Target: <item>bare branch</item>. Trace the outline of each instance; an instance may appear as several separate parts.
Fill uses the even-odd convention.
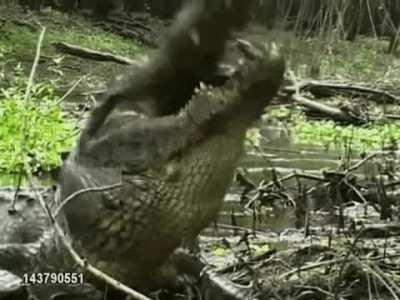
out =
[[[58,207],[56,209],[54,213],[54,217],[56,218],[67,203],[78,197],[87,193],[94,192],[102,192],[115,189],[121,187],[123,183],[119,183],[115,184],[101,187],[95,187],[79,190],[72,194],[62,201]]]

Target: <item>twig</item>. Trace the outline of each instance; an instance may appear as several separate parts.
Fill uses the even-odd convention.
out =
[[[374,263],[370,265],[371,268],[375,270],[376,273],[381,275],[381,277],[388,281],[388,282],[395,291],[396,291],[397,295],[400,295],[400,288],[387,274],[376,264]]]
[[[294,285],[295,288],[306,289],[316,291],[329,297],[330,298],[335,299],[335,295],[334,294],[319,287],[306,285]],[[343,300],[345,299],[339,296],[338,298],[339,300]]]
[[[232,230],[240,231],[245,233],[250,232],[250,229],[242,226],[225,224],[219,223],[217,223],[217,228],[226,229],[224,230],[229,230],[234,231]],[[273,231],[268,232],[265,230],[258,230],[254,231],[251,231],[251,232],[264,237],[266,238],[270,238],[271,236],[276,234],[272,232]]]
[[[225,274],[231,272],[236,271],[246,266],[260,261],[264,261],[266,260],[270,261],[275,257],[273,256],[277,253],[277,249],[271,249],[252,258],[246,261],[242,260],[239,261],[235,263],[227,265],[227,266],[219,268],[220,269],[215,270],[216,273],[221,274]]]
[[[399,300],[398,294],[395,292],[389,284],[390,283],[394,284],[390,280],[388,284],[387,279],[386,277],[385,279],[382,273],[382,272],[376,270],[371,266],[367,264],[361,263],[363,262],[359,259],[357,259],[360,265],[364,266],[367,270],[368,268],[368,273],[370,273],[371,274],[381,282],[391,294],[395,300]]]
[[[368,202],[358,189],[352,184],[347,181],[349,180],[343,180],[344,184],[354,191],[359,198],[363,203],[365,206]]]
[[[376,157],[377,155],[377,153],[372,153],[363,159],[357,162],[357,163],[350,167],[344,172],[346,176],[349,173],[354,171],[361,167],[363,165],[370,160]]]
[[[313,175],[309,174],[300,173],[294,172],[296,173],[291,173],[283,177],[278,179],[278,182],[281,183],[290,180],[294,178],[301,178],[305,179],[318,181],[322,182],[326,182],[324,185],[330,184],[330,181],[326,178]],[[245,208],[249,208],[253,205],[255,201],[257,201],[261,194],[276,184],[275,181],[270,181],[267,183],[262,185],[261,187],[257,188],[258,192],[245,206]],[[316,189],[315,187],[312,188]]]
[[[56,103],[58,105],[66,99],[76,88],[82,81],[82,80],[86,78],[86,75],[84,75],[75,82],[69,89]]]
[[[24,101],[27,102],[30,96],[31,91],[33,84],[36,71],[40,58],[40,54],[43,41],[46,30],[46,27],[43,27],[39,37],[38,43],[37,44],[35,57],[33,65],[31,69],[31,70],[27,86],[24,97]]]
[[[341,263],[350,262],[352,261],[354,257],[352,256],[350,257],[340,258],[323,261],[316,263],[304,266],[299,267],[291,270],[280,275],[278,279],[283,280],[299,272],[307,271],[310,270],[322,267],[329,265]],[[376,257],[372,258],[356,258],[359,260],[367,260],[377,261],[390,258],[396,258],[400,257],[400,253],[399,255],[383,256]]]
[[[121,187],[123,183],[118,183],[116,184],[99,187],[93,187],[80,190],[77,191],[72,194],[62,201],[59,206],[55,209],[54,214],[53,214],[55,218],[57,217],[66,204],[79,196],[92,192],[102,192],[115,189]]]
[[[343,172],[343,179],[346,179],[347,174],[348,175],[359,168],[364,164],[370,160],[377,156],[378,153],[372,153],[363,159],[359,161],[347,169]],[[306,195],[310,195],[312,193],[317,190],[317,187],[312,187],[306,191]],[[330,181],[323,184],[322,187],[328,187],[331,183]]]

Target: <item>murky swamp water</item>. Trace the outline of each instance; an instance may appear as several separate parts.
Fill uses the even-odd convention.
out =
[[[263,151],[262,155],[255,153],[246,155],[240,163],[240,166],[246,170],[246,177],[256,184],[263,180],[268,181],[272,179],[273,169],[279,177],[291,174],[295,171],[301,173],[311,175],[321,176],[321,170],[334,170],[339,166],[342,152],[334,150],[327,150],[320,146],[308,144],[304,145],[295,144],[288,135],[284,129],[275,127],[262,127],[261,132],[264,138],[261,144]],[[278,233],[290,228],[295,228],[296,219],[294,207],[289,205],[274,205],[256,212],[251,209],[245,209],[241,202],[241,190],[237,188],[233,187],[226,198],[224,209],[219,218],[218,223],[258,230],[270,230]],[[315,182],[310,182],[310,187],[314,186]]]

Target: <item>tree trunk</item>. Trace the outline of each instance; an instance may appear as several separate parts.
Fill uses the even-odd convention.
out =
[[[259,1],[254,1],[253,8],[252,12],[253,10],[254,17],[256,20],[261,22],[266,25],[266,27],[270,29],[274,27],[276,20],[278,5],[277,1],[265,0],[257,0]]]
[[[113,9],[115,4],[113,0],[97,0],[99,1],[94,1],[96,2],[96,6],[94,12],[95,16],[101,19],[106,18],[111,10]]]
[[[74,0],[65,0],[61,1],[61,9],[63,12],[70,13],[76,8],[76,1]]]
[[[400,1],[398,0],[391,0],[393,1],[388,1],[390,6],[388,8],[390,13],[393,29],[392,27],[390,41],[388,52],[391,53],[395,53],[397,50],[399,45],[400,33]]]
[[[21,5],[29,7],[30,10],[34,10],[39,11],[41,6],[41,0],[24,0],[20,1],[20,3]]]
[[[82,10],[90,10],[94,11],[97,5],[98,0],[79,0],[78,3],[78,8]],[[65,0],[67,1],[69,0]]]
[[[177,11],[178,9],[181,5],[183,1],[181,0],[171,0],[167,1],[163,0],[150,0],[150,6],[152,14],[164,18],[172,18]]]
[[[130,12],[132,11],[137,12],[142,12],[146,11],[146,0],[124,0],[124,10],[129,13]]]

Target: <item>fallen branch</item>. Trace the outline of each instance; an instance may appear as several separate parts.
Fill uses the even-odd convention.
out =
[[[38,30],[38,27],[26,21],[15,19],[8,19],[0,18],[0,22],[4,23],[9,22],[15,24],[15,25],[28,28],[29,30],[34,32]]]
[[[125,26],[111,23],[103,23],[105,24],[100,24],[100,26],[103,30],[110,31],[125,38],[134,39],[148,46],[156,46],[157,44],[152,38],[148,38],[145,33],[139,31],[135,29],[131,29],[126,27]]]
[[[302,92],[306,91],[310,92],[314,95],[323,94],[327,94],[331,95],[334,94],[331,90],[341,91],[345,91],[354,93],[359,94],[369,94],[374,95],[381,98],[384,98],[390,102],[400,103],[400,98],[388,92],[382,90],[346,83],[340,83],[317,81],[308,81],[306,82],[302,82],[298,84],[298,89]],[[287,87],[285,90],[292,93],[297,89],[294,87]]]
[[[212,287],[216,288],[219,292],[223,294],[221,298],[225,299],[226,297],[233,300],[242,300],[251,299],[256,300],[260,298],[255,296],[254,296],[252,291],[251,286],[247,287],[242,287],[235,284],[231,281],[223,276],[222,276],[215,271],[211,269],[206,269],[201,273],[202,286],[210,285]],[[215,297],[215,295],[212,296]]]
[[[52,45],[59,51],[65,53],[83,58],[99,61],[103,61],[114,62],[121,64],[128,65],[132,65],[141,64],[137,61],[121,56],[112,54],[107,52],[103,52],[97,51],[87,48],[81,47],[74,45],[62,42],[57,42]]]
[[[355,113],[354,116],[349,114],[338,108],[326,105],[309,99],[301,95],[300,93],[304,87],[304,82],[303,84],[299,82],[294,74],[295,73],[291,71],[289,72],[293,85],[289,87],[286,87],[286,92],[289,92],[291,95],[291,99],[299,104],[312,110],[321,112],[324,114],[329,116],[338,121],[346,122],[359,123],[364,120],[358,118]]]
[[[374,239],[375,238],[382,238],[395,237],[400,235],[400,225],[396,223],[388,223],[386,224],[374,224],[362,225],[362,229],[361,236],[364,238]]]
[[[131,28],[137,28],[142,29],[149,32],[153,32],[154,30],[148,26],[144,24],[145,22],[135,19],[124,17],[118,16],[118,17],[110,15],[110,16],[107,17],[107,22],[114,23],[118,24],[119,25]],[[100,24],[99,24],[100,26],[102,25]]]
[[[338,108],[327,105],[308,99],[303,96],[299,94],[294,94],[296,95],[292,95],[292,99],[297,103],[312,110],[320,112],[330,117],[335,120],[343,122],[357,123],[357,124],[366,122],[361,119],[351,115],[345,112]]]

